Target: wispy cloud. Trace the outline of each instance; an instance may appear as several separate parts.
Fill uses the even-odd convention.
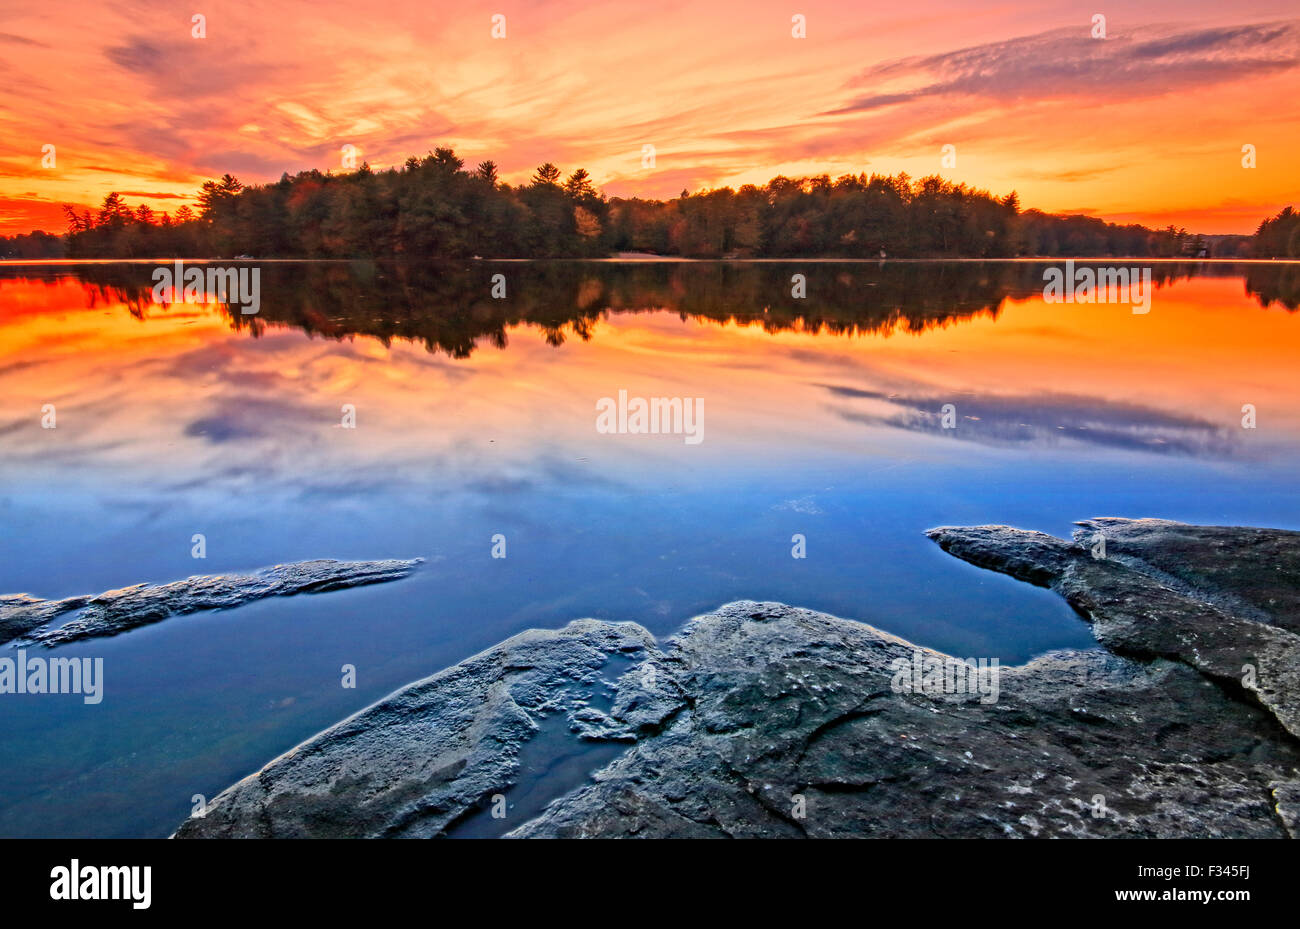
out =
[[[1295,93],[1298,21],[1224,24],[1254,14],[1223,9],[1220,0],[1186,0],[1178,5],[1179,27],[1141,24],[1169,19],[1169,0],[1138,0],[1106,41],[1089,39],[1087,17],[1073,7],[1049,15],[1022,0],[976,9],[953,0],[918,0],[900,12],[849,4],[808,10],[808,39],[789,37],[790,10],[762,0],[629,6],[621,0],[557,0],[508,8],[509,38],[494,42],[482,8],[408,0],[383,0],[361,9],[346,0],[278,0],[275,27],[256,0],[224,0],[208,11],[206,39],[192,38],[188,13],[163,0],[108,4],[68,0],[58,17],[6,12],[0,37],[0,197],[12,205],[3,226],[59,228],[41,203],[97,204],[110,191],[130,190],[159,209],[194,192],[205,179],[229,171],[247,182],[273,181],[283,172],[340,167],[340,146],[350,143],[376,169],[449,143],[471,163],[491,157],[511,184],[524,181],[541,161],[586,168],[612,195],[675,196],[680,190],[764,182],[774,175],[939,171],[939,147],[956,142],[962,157],[947,177],[1001,192],[1016,188],[1023,204],[1051,210],[1082,204],[1102,216],[1220,217],[1207,231],[1244,231],[1300,193],[1286,158],[1300,147],[1300,104]],[[1258,172],[1228,172],[1243,141],[1260,146]],[[1261,206],[1258,215],[1237,217],[1214,209],[1231,196]],[[40,167],[45,143],[58,145],[58,170]],[[654,170],[640,167],[643,143],[658,150]],[[1025,36],[1027,21],[1044,24]]]
[[[872,88],[829,113],[869,111],[932,97],[978,97],[1004,104],[1049,97],[1128,98],[1177,92],[1186,93],[1229,80],[1288,71],[1300,65],[1300,27],[1293,21],[1233,27],[1205,28],[1170,32],[1158,26],[1096,39],[1078,27],[1055,29],[1037,34],[974,46],[940,54],[896,59],[868,67],[847,83],[849,89]],[[901,82],[914,84],[906,89],[879,90]]]

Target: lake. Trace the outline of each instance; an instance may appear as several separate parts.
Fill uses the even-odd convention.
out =
[[[189,814],[195,794],[207,798],[324,727],[398,688],[530,627],[557,627],[580,616],[635,621],[663,636],[691,617],[733,599],[773,599],[856,619],[946,653],[1018,663],[1052,649],[1094,646],[1088,629],[1055,594],[974,568],[943,553],[921,533],[931,525],[1005,523],[1067,536],[1073,520],[1108,515],[1300,529],[1299,265],[1282,263],[1152,263],[1151,306],[1045,302],[1043,262],[644,262],[260,263],[260,307],[255,315],[215,302],[154,303],[152,263],[0,264],[0,591],[53,598],[309,559],[426,558],[409,580],[172,618],[119,636],[60,647],[55,654],[104,658],[104,701],[89,707],[76,695],[0,695],[0,836],[166,836]],[[675,399],[699,411],[695,435],[599,430],[598,404],[621,397]],[[343,665],[356,667],[356,688],[341,686]],[[193,558],[194,535],[203,535],[206,558]]]

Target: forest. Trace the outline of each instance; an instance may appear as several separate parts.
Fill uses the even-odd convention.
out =
[[[1254,257],[1284,258],[1295,259],[1300,258],[1300,215],[1292,206],[1287,206],[1277,216],[1264,220],[1260,225],[1255,235],[1253,245],[1253,253]]]
[[[62,237],[40,232],[0,240],[0,257],[136,258],[593,258],[628,252],[695,258],[992,258],[1069,256],[1178,257],[1296,257],[1300,252],[1300,216],[1289,207],[1261,224],[1255,236],[1200,236],[1172,226],[1157,230],[1136,224],[1120,225],[1083,215],[1055,215],[1021,207],[1016,192],[1001,197],[932,175],[915,181],[905,174],[771,179],[766,185],[704,190],[665,200],[606,197],[581,167],[566,176],[551,162],[539,166],[528,183],[514,186],[501,182],[492,160],[470,168],[449,148],[441,147],[422,158],[410,157],[401,167],[375,172],[366,164],[349,173],[307,171],[264,185],[245,185],[229,174],[201,185],[196,209],[183,205],[173,215],[130,204],[118,193],[109,194],[97,210],[64,207],[68,229]]]

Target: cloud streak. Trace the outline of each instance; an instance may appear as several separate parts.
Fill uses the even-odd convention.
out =
[[[1300,29],[1295,21],[1226,28],[1206,28],[1164,33],[1153,28],[1096,40],[1074,27],[965,48],[943,54],[896,59],[867,68],[848,83],[848,88],[877,87],[905,79],[919,84],[908,89],[862,94],[828,113],[866,112],[933,97],[977,97],[1004,104],[1045,98],[1129,98],[1198,90],[1223,82],[1290,71],[1300,65]]]
[[[918,0],[900,12],[847,4],[810,9],[808,39],[791,39],[789,9],[767,0],[629,6],[620,0],[559,0],[508,8],[508,39],[494,41],[482,8],[416,0],[381,0],[362,9],[344,0],[279,0],[274,23],[255,0],[224,0],[207,11],[207,39],[191,37],[189,14],[162,0],[112,4],[67,0],[57,16],[6,12],[0,37],[0,199],[4,231],[63,227],[47,204],[94,205],[111,191],[132,190],[157,210],[171,209],[209,178],[229,171],[247,182],[275,181],[283,172],[341,169],[340,147],[350,143],[377,170],[450,144],[471,164],[491,157],[508,183],[524,182],[541,161],[586,168],[613,195],[674,197],[682,190],[765,182],[776,174],[934,173],[1001,193],[1016,188],[1023,204],[1049,210],[1083,206],[1097,216],[1212,223],[1198,232],[1250,231],[1263,216],[1300,197],[1287,156],[1300,148],[1300,103],[1296,101],[1297,22],[1223,22],[1251,15],[1223,9],[1218,0],[1139,0],[1109,40],[1094,41],[1074,5],[1053,14],[1022,0],[976,9],[955,0]],[[1259,146],[1259,171],[1232,174],[1242,142]],[[949,142],[962,152],[957,169],[942,169],[938,149]],[[46,143],[58,146],[58,170],[41,168],[40,151]],[[643,144],[655,145],[658,165],[646,171],[639,162]],[[1174,14],[1179,27],[1142,25]],[[1025,22],[1042,22],[1037,33],[1023,36]]]

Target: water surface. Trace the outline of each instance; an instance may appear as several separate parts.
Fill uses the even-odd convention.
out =
[[[1073,519],[1112,514],[1300,528],[1297,266],[1155,264],[1156,291],[1146,315],[1121,304],[1044,304],[1041,265],[1030,263],[481,263],[432,266],[268,263],[261,266],[261,312],[250,317],[212,303],[154,304],[149,264],[0,265],[0,591],[57,597],[316,557],[429,559],[412,580],[336,593],[264,601],[231,612],[199,614],[57,651],[105,658],[105,700],[93,707],[74,696],[0,696],[0,835],[168,835],[198,795],[209,796],[325,726],[400,687],[528,627],[556,627],[583,615],[640,622],[659,635],[732,598],[774,599],[832,612],[954,654],[1018,662],[1053,648],[1092,646],[1087,629],[1054,595],[966,565],[942,553],[921,534],[930,525],[999,522],[1068,535]],[[629,396],[703,398],[704,442],[690,446],[681,435],[604,435],[594,429],[598,399]],[[791,275],[807,276],[807,297],[791,297]],[[492,299],[492,275],[506,275],[506,299]],[[340,686],[344,663],[357,667],[357,688]],[[207,558],[191,558],[193,534],[206,536]],[[1243,404],[1255,406],[1258,428],[1242,429]],[[40,428],[44,404],[57,410],[57,428]],[[506,537],[507,558],[491,558],[493,535]],[[807,558],[791,558],[793,535],[806,537]],[[943,405],[954,405],[957,428],[942,428]],[[355,408],[356,429],[341,428],[344,405]]]

